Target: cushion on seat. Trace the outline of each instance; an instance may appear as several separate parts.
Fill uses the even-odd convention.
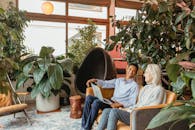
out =
[[[27,104],[18,104],[14,105],[3,107],[0,108],[0,116],[9,114],[17,112],[22,111],[27,108]]]

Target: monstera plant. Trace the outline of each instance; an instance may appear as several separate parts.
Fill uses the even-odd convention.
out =
[[[24,37],[23,32],[25,27],[27,27],[27,24],[28,20],[25,15],[25,12],[21,11],[20,11],[17,9],[10,3],[9,9],[5,10],[1,8],[0,9],[0,93],[7,93],[7,90],[5,86],[4,88],[4,83],[2,82],[6,81],[6,79],[7,73],[12,79],[14,74],[13,71],[19,68],[18,63],[19,60],[20,62],[20,58],[25,52],[25,47],[23,44]]]

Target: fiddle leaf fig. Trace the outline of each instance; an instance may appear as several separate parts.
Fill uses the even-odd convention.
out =
[[[112,50],[116,46],[121,45],[121,50],[125,49],[126,58],[128,62],[135,62],[139,64],[144,64],[153,63],[160,64],[163,70],[170,59],[182,53],[189,51],[194,50],[195,24],[194,26],[195,20],[192,16],[194,15],[194,10],[193,8],[189,14],[184,10],[179,10],[176,3],[172,1],[158,1],[158,5],[152,2],[148,2],[144,3],[141,9],[137,11],[137,16],[129,20],[128,24],[124,25],[117,26],[120,31],[115,35],[109,38],[113,41],[105,48],[108,50]],[[138,50],[141,50],[141,56],[138,52]],[[118,21],[115,23],[119,24],[122,23]],[[147,57],[147,60],[144,59]],[[176,81],[176,78],[173,79]]]

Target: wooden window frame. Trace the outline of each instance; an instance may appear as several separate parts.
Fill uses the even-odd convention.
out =
[[[98,0],[94,1],[90,0],[50,0],[53,1],[66,3],[66,14],[64,15],[57,15],[51,14],[53,15],[47,15],[39,13],[26,12],[26,15],[29,19],[34,20],[44,21],[55,22],[62,22],[66,24],[65,33],[66,31],[66,52],[68,52],[67,47],[68,49],[68,23],[74,23],[83,24],[87,24],[89,18],[80,17],[72,16],[68,16],[68,4],[71,3],[81,4],[92,5],[96,6],[107,7],[107,18],[105,19],[94,18],[90,18],[92,21],[96,23],[96,25],[105,25],[106,27],[106,38],[108,42],[109,35],[110,36],[115,34],[115,30],[113,26],[112,28],[112,24],[109,16],[114,14],[114,10],[113,8],[117,7],[126,8],[137,9],[141,8],[142,3],[133,1],[115,0]],[[18,9],[18,4],[19,0],[16,0],[16,6]]]

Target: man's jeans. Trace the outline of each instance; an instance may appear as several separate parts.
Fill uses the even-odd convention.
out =
[[[86,130],[91,130],[91,128],[94,122],[98,115],[98,111],[101,109],[103,110],[105,108],[110,108],[111,106],[107,104],[106,104],[101,101],[96,97],[90,95],[86,97],[84,106],[83,110],[82,119],[82,128],[84,128]]]

